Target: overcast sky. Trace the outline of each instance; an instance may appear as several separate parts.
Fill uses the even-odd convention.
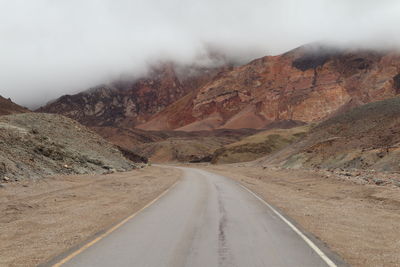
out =
[[[326,41],[348,45],[374,47],[387,46],[400,47],[400,0],[394,0],[129,0],[0,0],[0,94],[5,97],[10,97],[17,103],[30,106],[39,104],[67,93],[73,93],[115,78],[122,74],[135,74],[143,72],[149,62],[160,59],[172,59],[184,63],[196,60],[206,53],[207,47],[212,47],[235,59],[248,60],[266,55],[281,53],[306,43],[317,41]]]

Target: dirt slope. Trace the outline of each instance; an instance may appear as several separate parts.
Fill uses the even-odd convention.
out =
[[[103,173],[113,170],[123,171],[132,169],[133,164],[122,156],[121,152],[115,147],[93,132],[75,121],[59,115],[32,113],[0,116],[0,180],[42,177],[43,175],[64,174]]]
[[[213,152],[217,149],[230,143],[235,142],[247,136],[254,134],[259,131],[252,129],[242,129],[234,130],[223,129],[219,130],[194,132],[176,131],[169,131],[149,132],[149,135],[157,133],[160,138],[162,134],[163,136],[161,140],[153,141],[133,146],[131,149],[134,153],[148,158],[153,162],[187,162],[210,161]]]
[[[276,164],[287,167],[343,168],[348,169],[356,168],[361,169],[374,169],[380,171],[400,171],[399,159],[400,155],[400,97],[394,98],[368,104],[351,110],[341,115],[336,116],[323,122],[316,127],[302,140],[264,159],[259,161],[259,164]]]
[[[192,137],[188,138],[171,138],[162,141],[144,144],[136,146],[132,151],[137,154],[148,158],[152,162],[158,163],[175,162],[205,161],[210,161],[213,152],[224,145],[234,141],[236,139],[220,137]]]
[[[3,115],[8,115],[13,114],[31,112],[26,108],[22,107],[14,103],[9,99],[6,99],[1,96],[0,97],[0,116]]]
[[[270,129],[244,138],[237,142],[231,143],[215,151],[211,162],[215,164],[241,162],[251,161],[262,157],[277,151],[289,145],[306,134],[310,127],[308,126],[300,126],[289,129]]]
[[[124,128],[120,127],[90,127],[92,130],[110,142],[114,144],[124,148],[130,150],[141,144],[155,142],[164,140],[170,136],[170,132],[154,131],[145,131],[137,129]]]

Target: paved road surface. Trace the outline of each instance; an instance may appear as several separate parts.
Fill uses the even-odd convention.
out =
[[[254,195],[230,179],[201,170],[187,168],[183,168],[185,175],[184,179],[174,186],[171,190],[152,205],[138,214],[121,227],[68,261],[62,266],[103,267],[131,266],[146,267],[152,267],[171,266],[175,267],[186,266],[194,267],[233,266],[247,267],[258,266],[284,267],[293,266],[299,267],[336,266],[329,258],[323,259],[326,254],[321,252],[318,248],[314,249],[297,233],[274,211]]]

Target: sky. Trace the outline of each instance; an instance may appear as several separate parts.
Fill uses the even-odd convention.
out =
[[[196,63],[204,65],[216,63],[207,57],[209,49],[225,54],[227,58],[243,63],[258,57],[282,53],[304,44],[315,42],[326,42],[336,45],[369,48],[400,48],[400,1],[394,0],[205,0],[0,0],[0,94],[22,105],[34,107],[65,94],[72,94],[125,75],[139,76],[144,74],[151,63],[160,60],[171,60],[184,64]]]

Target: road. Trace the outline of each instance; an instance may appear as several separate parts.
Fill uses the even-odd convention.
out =
[[[184,266],[196,267],[231,266],[245,267],[258,266],[285,267],[290,266],[305,267],[328,266],[340,266],[328,257],[329,253],[325,248],[321,249],[270,206],[232,180],[206,171],[190,168],[182,168],[184,172],[184,178],[163,196],[110,234],[61,261],[62,266],[102,267],[119,266],[131,266],[150,267],[171,266],[175,267]]]

